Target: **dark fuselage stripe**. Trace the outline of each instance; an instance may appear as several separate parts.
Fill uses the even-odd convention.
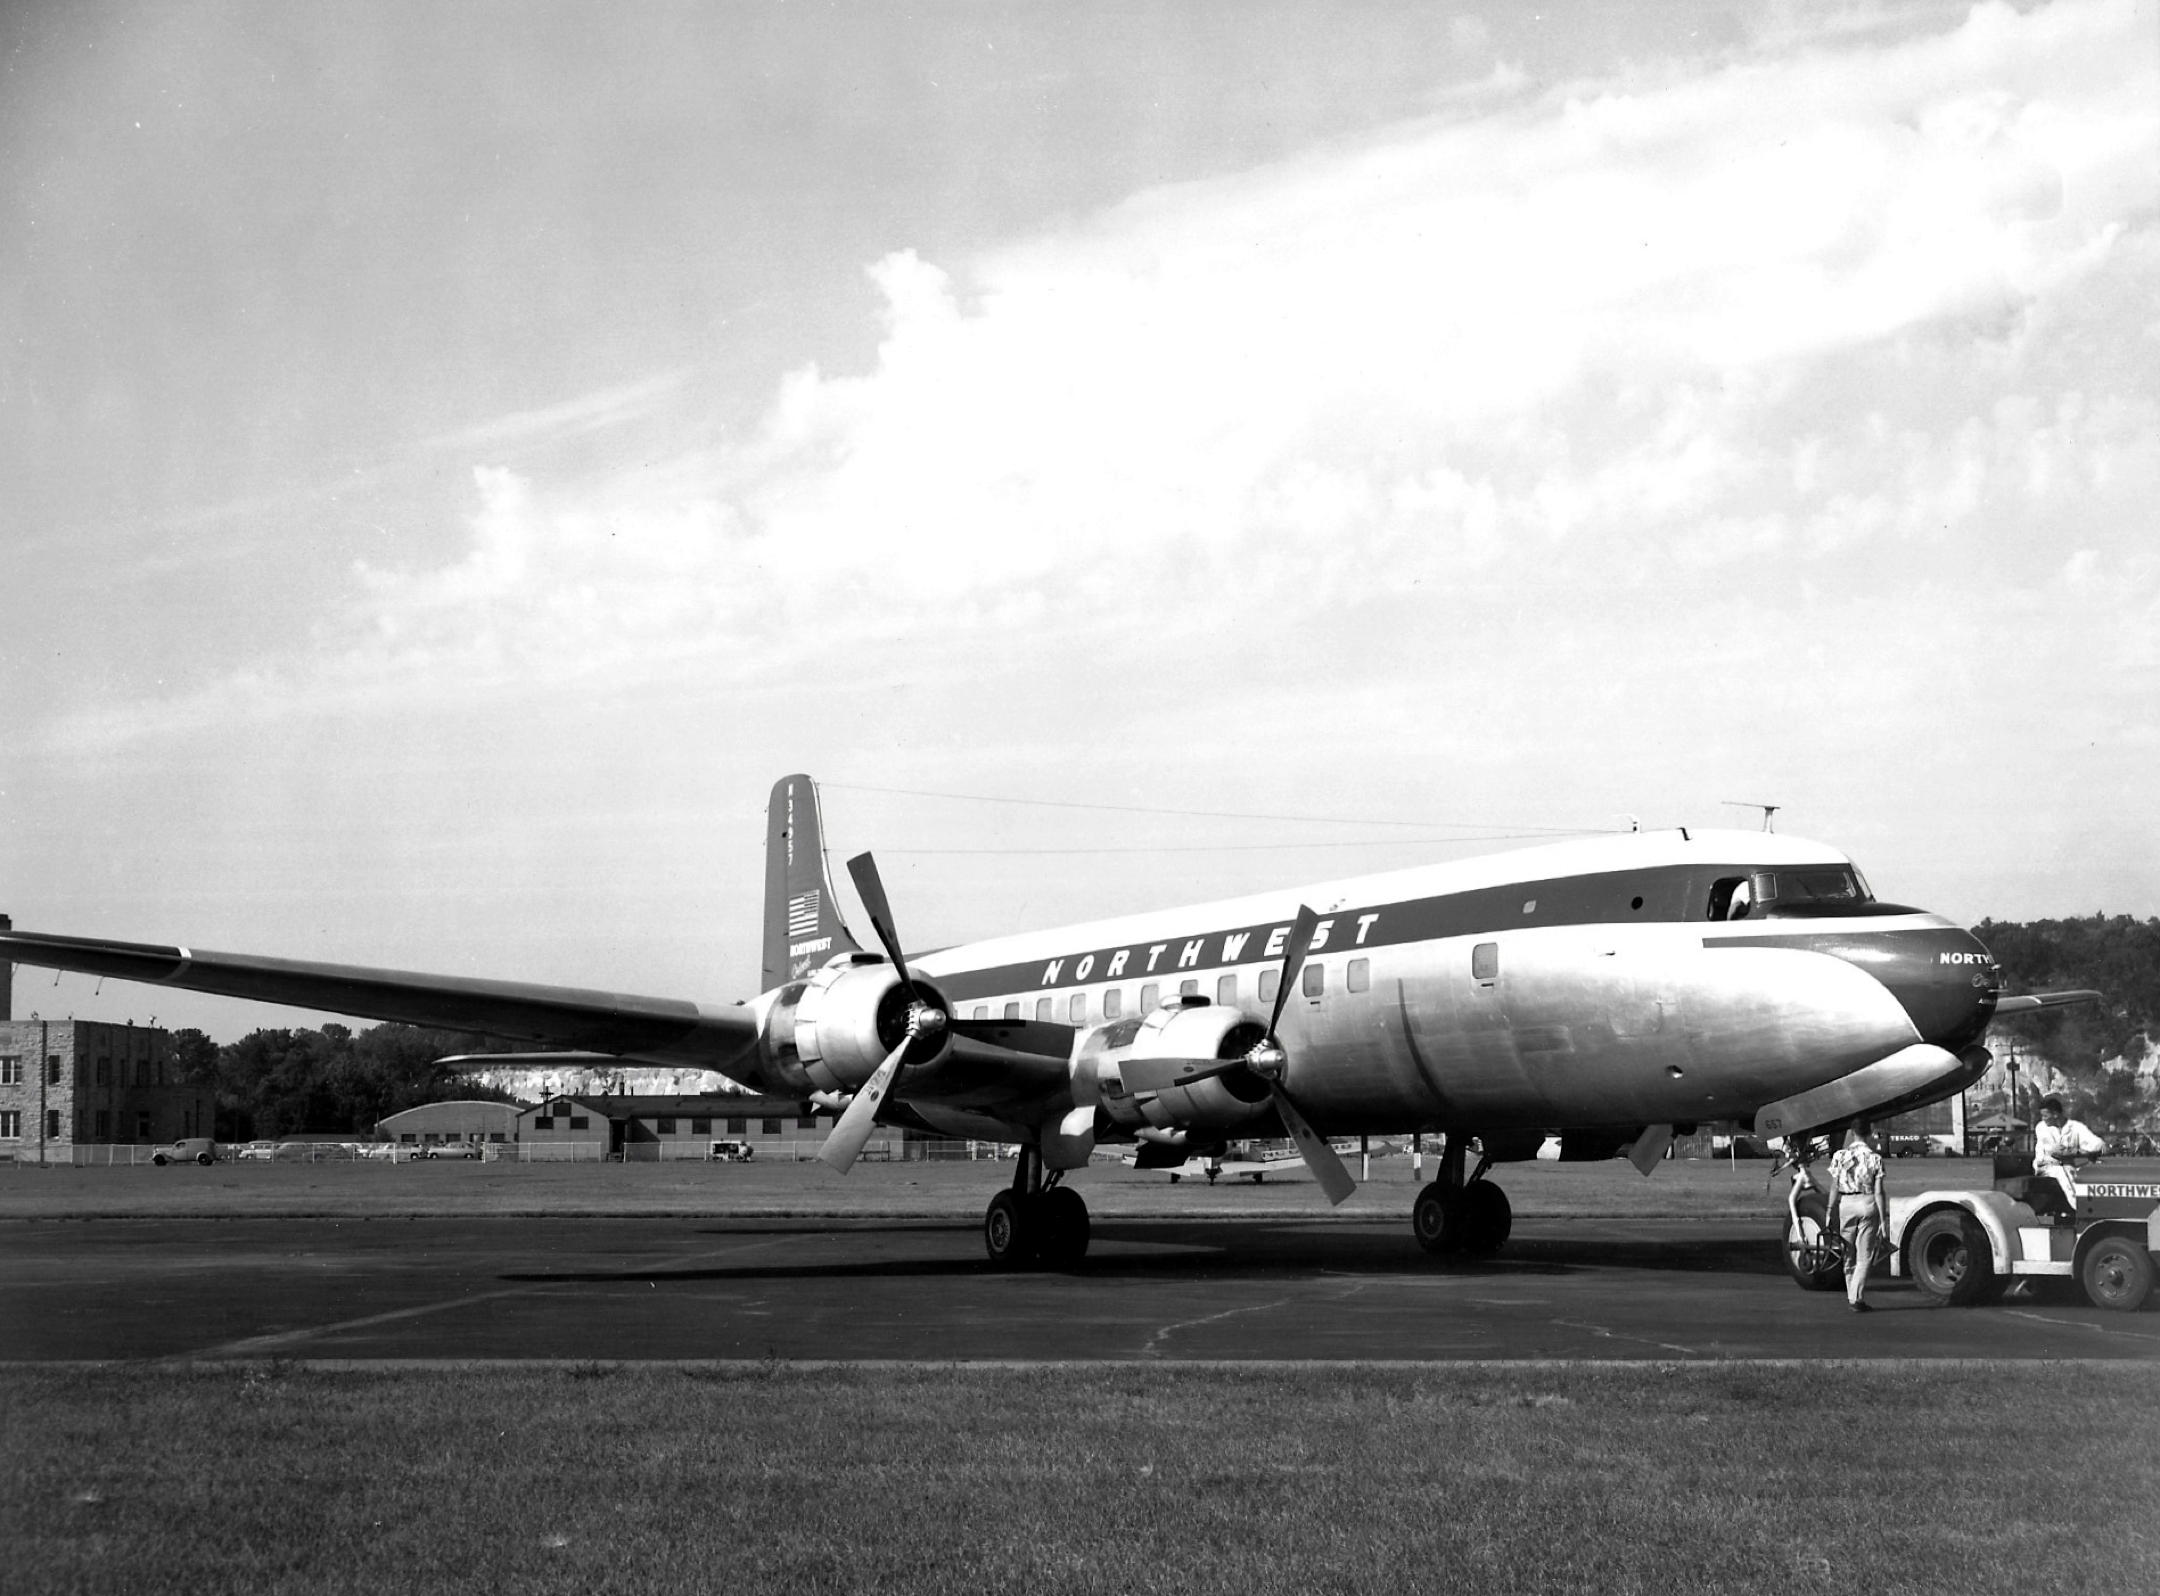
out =
[[[1703,919],[1714,882],[1778,866],[1737,863],[1666,865],[1520,882],[1413,900],[1346,908],[1323,915],[1313,957],[1351,956],[1373,948],[1526,929],[1593,924],[1683,923]],[[933,978],[953,1002],[1083,985],[1168,979],[1280,958],[1289,923],[1287,919],[1170,936],[984,968],[937,971]]]

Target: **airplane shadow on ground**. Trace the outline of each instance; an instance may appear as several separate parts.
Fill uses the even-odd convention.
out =
[[[779,1260],[688,1268],[642,1267],[613,1270],[527,1270],[498,1277],[520,1284],[600,1284],[1005,1277],[1020,1281],[1065,1278],[1101,1281],[1285,1279],[1349,1273],[1369,1276],[1514,1278],[1612,1270],[1770,1276],[1783,1274],[1774,1237],[1658,1239],[1523,1238],[1487,1259],[1429,1257],[1408,1236],[1332,1235],[1324,1228],[1248,1221],[1141,1223],[1111,1221],[1093,1226],[1090,1253],[1079,1265],[1056,1269],[1001,1270],[981,1254],[975,1226],[935,1225],[705,1228],[700,1235],[801,1236],[854,1242],[851,1252],[877,1248],[883,1236],[919,1238],[931,1231],[953,1236],[950,1254],[926,1256],[916,1246],[905,1255],[801,1261]]]

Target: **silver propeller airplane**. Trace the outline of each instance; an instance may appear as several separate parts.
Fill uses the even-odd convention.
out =
[[[1695,1122],[1741,1120],[1762,1136],[1800,1136],[1942,1100],[1974,1082],[1990,1061],[1980,1040],[1993,1017],[2097,997],[2087,991],[2004,996],[2001,967],[1973,935],[1939,915],[1876,900],[1850,859],[1829,847],[1770,832],[1678,830],[1603,837],[907,954],[870,854],[848,862],[877,947],[866,951],[843,924],[826,865],[815,784],[800,773],[779,780],[769,801],[762,994],[732,1005],[13,931],[0,932],[0,959],[397,1022],[471,1030],[618,1061],[713,1069],[760,1091],[807,1099],[838,1116],[819,1156],[845,1172],[879,1122],[1020,1145],[1017,1169],[985,1213],[985,1248],[998,1266],[1076,1263],[1089,1245],[1088,1209],[1064,1179],[1105,1143],[1133,1143],[1140,1166],[1170,1168],[1241,1138],[1289,1135],[1331,1203],[1355,1187],[1329,1136],[1439,1134],[1445,1143],[1413,1206],[1413,1232],[1429,1253],[1489,1255],[1509,1236],[1511,1205],[1488,1173],[1558,1135],[1563,1159],[1629,1156],[1645,1174]]]

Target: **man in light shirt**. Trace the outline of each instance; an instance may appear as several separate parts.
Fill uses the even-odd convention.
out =
[[[2053,1178],[2065,1193],[2070,1216],[2074,1218],[2078,1195],[2072,1172],[2075,1167],[2092,1162],[2104,1153],[2105,1145],[2098,1136],[2080,1122],[2066,1118],[2063,1100],[2058,1096],[2050,1095],[2042,1100],[2039,1125],[2035,1129],[2034,1173]]]

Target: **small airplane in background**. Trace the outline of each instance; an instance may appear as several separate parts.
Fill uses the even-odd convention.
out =
[[[876,946],[865,950],[844,924],[827,868],[815,784],[799,773],[775,783],[768,810],[762,992],[733,1005],[14,931],[0,932],[0,959],[405,1023],[476,1031],[624,1062],[713,1069],[761,1092],[804,1098],[837,1117],[819,1156],[845,1172],[879,1122],[1020,1146],[1012,1183],[989,1200],[982,1234],[996,1265],[1075,1264],[1089,1247],[1089,1211],[1065,1178],[1104,1145],[1131,1144],[1138,1166],[1170,1169],[1244,1139],[1288,1136],[1332,1203],[1356,1184],[1328,1137],[1438,1135],[1441,1147],[1410,1215],[1417,1242],[1432,1254],[1490,1255],[1508,1239],[1512,1207],[1490,1172],[1557,1139],[1563,1160],[1628,1155],[1645,1175],[1698,1121],[1743,1121],[1763,1136],[1815,1134],[1944,1099],[1975,1081],[1990,1061],[1981,1039],[1994,1016],[2098,997],[2087,991],[2005,996],[2001,968],[1977,938],[1940,915],[1877,900],[1845,854],[1782,833],[1677,829],[1595,838],[906,954],[872,856],[848,861]]]

